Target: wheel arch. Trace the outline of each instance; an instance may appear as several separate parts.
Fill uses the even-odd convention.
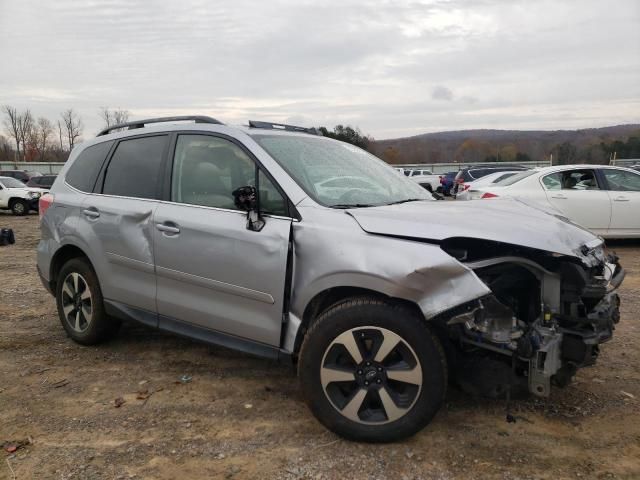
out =
[[[317,293],[307,304],[305,308],[296,331],[292,352],[295,356],[298,354],[306,333],[314,319],[335,304],[351,298],[362,297],[376,298],[391,304],[402,304],[407,308],[415,312],[419,317],[424,319],[424,315],[419,306],[419,305],[409,300],[390,296],[379,291],[367,288],[344,285],[327,288]]]
[[[29,200],[21,197],[13,196],[14,197],[10,197],[7,204],[8,206],[8,208],[12,208],[13,204],[18,201],[22,201],[28,204]]]
[[[95,272],[95,269],[87,254],[82,249],[75,245],[71,244],[66,244],[56,251],[50,263],[49,278],[49,283],[53,292],[56,292],[56,284],[58,275],[64,264],[68,261],[74,258],[83,258]]]

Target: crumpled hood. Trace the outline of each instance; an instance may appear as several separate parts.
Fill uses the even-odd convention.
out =
[[[437,241],[455,237],[463,237],[489,240],[523,246],[570,256],[583,257],[580,248],[587,243],[590,248],[596,247],[601,241],[598,236],[550,212],[519,200],[506,198],[499,200],[475,201],[424,201],[377,207],[351,209],[347,211],[357,222],[363,230],[369,233]]]

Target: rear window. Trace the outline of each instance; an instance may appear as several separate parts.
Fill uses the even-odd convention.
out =
[[[135,138],[121,141],[117,147],[106,170],[103,187],[103,194],[140,198],[155,199],[158,195],[158,183],[164,150],[167,143],[167,135]]]
[[[91,146],[82,151],[79,156],[71,166],[65,177],[67,183],[78,190],[85,192],[92,192],[100,170],[107,155],[114,141],[110,141]]]
[[[516,183],[534,174],[536,170],[526,170],[515,174],[494,183],[496,185],[508,186]]]

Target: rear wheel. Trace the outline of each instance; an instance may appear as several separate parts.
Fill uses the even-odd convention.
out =
[[[299,376],[305,399],[318,420],[331,430],[344,437],[359,441],[384,442],[397,440],[415,434],[431,420],[442,404],[446,390],[447,377],[445,355],[439,342],[421,318],[409,309],[372,298],[366,297],[341,301],[322,314],[313,324],[305,336],[300,355]]]
[[[103,300],[97,276],[87,261],[81,258],[75,258],[66,262],[59,273],[56,288],[56,298],[59,317],[66,332],[74,341],[86,345],[96,344],[113,336],[120,326],[120,322],[107,316],[104,310]]]
[[[19,216],[26,215],[29,211],[29,207],[28,203],[24,200],[20,199],[16,199],[12,201],[11,208],[13,214]]]

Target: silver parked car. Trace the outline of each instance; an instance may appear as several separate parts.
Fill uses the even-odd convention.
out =
[[[435,202],[426,190],[363,150],[298,127],[251,121],[247,127],[230,127],[208,117],[172,117],[116,125],[76,148],[51,189],[40,201],[42,239],[38,247],[38,269],[45,286],[55,296],[62,325],[70,337],[81,344],[94,344],[113,336],[122,320],[134,320],[149,326],[297,365],[302,391],[314,415],[328,428],[350,439],[387,442],[414,434],[426,425],[442,405],[449,378],[474,394],[501,395],[516,387],[547,397],[552,384],[566,386],[578,367],[594,364],[601,344],[609,340],[620,313],[616,290],[625,275],[615,256],[606,252],[601,239],[563,218],[509,199],[502,202]],[[338,175],[355,188],[317,188]],[[196,123],[167,124],[190,119]]]

